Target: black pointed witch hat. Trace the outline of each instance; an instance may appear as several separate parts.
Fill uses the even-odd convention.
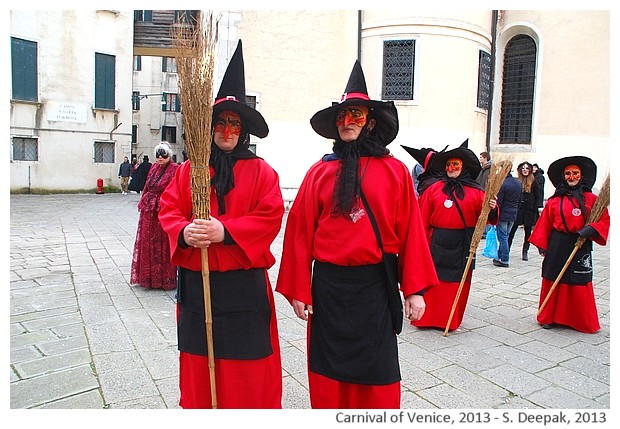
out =
[[[403,145],[400,146],[407,151],[422,167],[425,170],[429,169],[433,156],[438,152],[432,148],[425,148],[417,149],[413,148]],[[447,144],[440,152],[444,152],[448,147]]]
[[[224,75],[217,95],[213,105],[213,116],[215,119],[221,111],[228,110],[238,113],[241,118],[243,127],[247,132],[260,138],[266,137],[269,131],[267,123],[260,113],[246,103],[244,64],[242,49],[242,41],[239,39],[237,47],[228,65]]]
[[[458,147],[444,152],[437,153],[432,159],[431,164],[431,168],[437,171],[441,172],[445,170],[445,163],[450,158],[460,158],[463,162],[463,167],[468,170],[472,178],[476,178],[482,169],[479,159],[472,150],[468,148],[468,138]]]
[[[379,136],[380,142],[386,146],[395,139],[398,132],[399,126],[397,109],[392,101],[381,101],[371,100],[368,94],[365,78],[359,60],[356,59],[344,93],[339,103],[324,109],[314,114],[310,121],[312,128],[320,135],[326,138],[333,139],[339,139],[338,129],[336,125],[336,116],[340,108],[350,105],[360,105],[368,107],[376,121],[375,129]]]

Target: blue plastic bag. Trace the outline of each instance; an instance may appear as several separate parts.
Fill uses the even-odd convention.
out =
[[[487,232],[486,235],[485,245],[482,254],[482,256],[493,259],[498,259],[498,246],[497,235],[495,226],[491,226]]]

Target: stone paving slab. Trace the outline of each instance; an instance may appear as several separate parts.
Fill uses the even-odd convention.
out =
[[[10,409],[178,409],[178,354],[176,342],[174,291],[147,290],[129,285],[129,273],[138,218],[137,205],[139,195],[106,194],[102,195],[11,195],[10,200],[10,346]],[[442,330],[416,328],[406,323],[398,339],[402,376],[402,407],[414,409],[545,409],[566,408],[607,409],[611,407],[610,308],[610,262],[611,240],[606,247],[594,246],[595,286],[602,328],[593,336],[562,328],[543,331],[535,321],[539,290],[541,258],[531,249],[529,262],[519,260],[523,231],[517,231],[509,269],[494,267],[489,259],[478,255],[468,307],[461,327],[444,338]],[[283,364],[283,409],[309,409],[305,347],[306,325],[295,317],[286,299],[275,293]],[[272,246],[277,262],[268,274],[274,286],[282,247],[282,232]]]

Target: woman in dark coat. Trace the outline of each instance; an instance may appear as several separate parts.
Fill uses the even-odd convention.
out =
[[[130,191],[134,191],[138,193],[141,193],[145,185],[148,174],[152,166],[147,155],[144,155],[143,160],[134,171],[131,175],[131,180],[128,188]]]
[[[534,226],[538,218],[538,208],[542,206],[542,193],[532,171],[532,165],[526,161],[518,165],[518,178],[521,183],[521,198],[516,219],[509,234],[508,241],[509,249],[511,247],[515,234],[519,226],[523,225],[525,235],[522,250],[522,260],[528,261],[529,240]]]

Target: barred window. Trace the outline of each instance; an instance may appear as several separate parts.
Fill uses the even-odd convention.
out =
[[[415,47],[415,40],[392,40],[383,42],[383,70],[382,99],[387,100],[413,100],[414,81]]]
[[[94,144],[94,163],[115,163],[115,144],[112,142],[96,141]]]
[[[38,161],[38,141],[36,138],[22,137],[12,137],[13,153],[13,160],[24,161]]]
[[[526,35],[518,35],[510,40],[505,48],[503,74],[501,115],[500,120],[500,144],[531,144],[531,137],[536,66],[536,45],[533,39]]]
[[[491,55],[480,49],[479,54],[478,86],[477,103],[477,107],[488,110],[489,106],[490,94],[491,68]]]
[[[132,125],[132,136],[131,143],[137,143],[138,131],[138,126],[136,125]]]

